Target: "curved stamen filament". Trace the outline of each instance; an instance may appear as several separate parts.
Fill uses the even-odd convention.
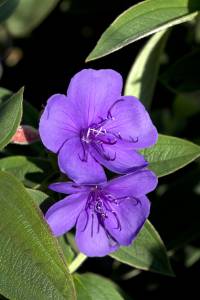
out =
[[[117,104],[120,102],[123,102],[125,100],[123,99],[118,99],[118,100],[114,102],[108,110],[107,114],[107,118],[110,119],[114,120],[113,119],[112,112],[113,109],[116,105]]]

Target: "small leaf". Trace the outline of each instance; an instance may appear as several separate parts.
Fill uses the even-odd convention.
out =
[[[48,199],[49,199],[49,196],[43,192],[39,190],[36,190],[28,188],[26,189],[27,191],[30,195],[36,205],[36,206],[40,207],[43,202]]]
[[[173,103],[173,115],[176,122],[176,120],[179,122],[183,123],[184,121],[187,122],[187,118],[190,118],[199,113],[200,113],[200,100],[199,102],[200,96],[200,89],[199,92],[179,94],[177,95],[176,96]]]
[[[15,37],[24,37],[31,33],[48,15],[54,8],[60,0],[44,0],[40,1],[36,0],[20,0],[20,2],[14,14],[7,20],[6,25],[10,33]]]
[[[130,247],[122,247],[117,251],[111,254],[110,256],[119,261],[126,264],[139,269],[152,271],[153,272],[159,273],[170,276],[173,276],[173,272],[171,268],[167,254],[166,249],[158,233],[150,222],[147,220],[145,224],[139,234],[137,238]]]
[[[1,22],[7,19],[13,12],[16,8],[19,2],[19,0],[0,0],[0,22]]]
[[[30,300],[35,299],[42,299],[40,300],[52,299],[59,300],[63,299],[76,300],[72,279],[68,271],[60,248],[56,240],[50,232],[48,227],[41,214],[34,204],[33,200],[20,182],[14,176],[0,171],[0,184],[1,188],[0,199],[0,207],[1,215],[0,230],[1,234],[0,245],[1,260],[0,269],[0,292],[6,297],[10,299]]]
[[[119,293],[117,289],[117,285],[116,285],[111,281],[105,278],[95,274],[89,273],[87,273],[82,275],[76,274],[74,276],[74,281],[76,289],[77,295],[77,300],[123,300],[122,296]]]
[[[167,69],[160,77],[161,81],[165,85],[173,91],[177,93],[188,93],[200,91],[200,79],[199,81],[200,75],[200,51],[198,50],[191,53],[190,53],[181,58],[168,68]]]
[[[30,125],[36,128],[37,128],[38,124],[39,117],[39,113],[30,103],[25,100],[23,102],[23,111],[22,122],[25,124]],[[10,98],[13,94],[13,92],[4,88],[0,87],[0,104],[4,102]]]
[[[199,247],[196,247],[190,246],[189,245],[185,247],[185,265],[187,268],[190,267],[200,260],[200,251]]]
[[[158,141],[156,145],[151,148],[148,148],[141,151],[145,158],[149,163],[149,168],[155,172],[158,177],[161,177],[172,173],[178,170],[193,161],[200,156],[200,147],[186,140],[170,136],[163,135],[159,135]]]
[[[121,48],[133,42],[151,34],[178,24],[188,21],[198,15],[197,11],[200,10],[200,4],[199,0],[169,0],[165,1],[161,0],[145,0],[131,7],[120,15],[107,29],[103,34],[95,47],[88,57],[86,61],[93,60],[102,57],[120,49]]]
[[[159,68],[160,64],[160,58],[162,53],[165,46],[168,35],[165,31],[161,31],[152,36],[149,40],[145,45],[137,57],[131,69],[126,82],[125,89],[125,95],[131,95],[136,97],[142,101],[146,108],[149,108],[152,100],[154,90]]]
[[[41,184],[48,176],[52,174],[53,171],[50,164],[48,160],[40,158],[29,157],[25,156],[10,156],[12,157],[8,157],[0,159],[0,170],[8,172],[14,175],[28,187],[32,187],[32,188],[39,184]]]
[[[63,251],[64,256],[66,260],[68,267],[71,264],[75,256],[75,254],[69,244],[67,240],[67,237],[64,235],[60,237],[59,236],[58,241]]]
[[[16,92],[18,93],[12,95],[9,99],[4,102],[0,104],[0,129],[1,127],[0,134],[0,149],[4,148],[10,141],[13,136],[15,133],[21,121],[22,115],[22,110],[23,92],[23,88]]]

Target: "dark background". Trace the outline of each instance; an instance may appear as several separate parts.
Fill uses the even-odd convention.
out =
[[[25,85],[25,98],[41,111],[48,97],[56,92],[65,93],[70,79],[76,72],[83,68],[112,68],[120,72],[125,80],[129,70],[138,52],[146,40],[145,38],[117,52],[96,61],[85,64],[85,59],[94,47],[100,36],[112,21],[127,8],[140,1],[116,0],[103,0],[99,1],[85,0],[74,0],[70,3],[66,1],[61,2],[39,27],[34,30],[30,36],[24,39],[8,40],[11,46],[21,48],[24,57],[13,67],[6,66],[6,52],[2,51],[2,60],[4,68],[4,72],[0,85],[16,92],[21,86]],[[148,272],[143,272],[129,280],[122,280],[123,274],[130,271],[129,267],[123,265],[112,271],[113,262],[110,258],[88,260],[79,271],[89,270],[103,274],[114,279],[125,292],[130,295],[130,299],[159,299],[172,297],[197,299],[198,295],[199,271],[199,261],[189,268],[184,265],[185,257],[185,244],[199,246],[199,230],[200,226],[199,213],[199,194],[195,192],[195,188],[199,181],[200,170],[198,162],[192,164],[174,174],[160,180],[160,188],[150,196],[152,203],[152,211],[150,219],[162,237],[166,245],[173,253],[171,261],[176,277],[172,278]],[[154,97],[151,115],[160,133],[171,134],[197,142],[199,138],[199,113],[193,116],[177,126],[170,129],[168,115],[173,114],[172,108],[175,95],[158,81]],[[166,49],[168,64],[161,66],[161,73],[171,64],[184,55],[197,48],[197,44],[191,39],[191,27],[183,25],[173,28]],[[176,241],[180,240],[177,247]],[[163,122],[165,117],[167,121]]]

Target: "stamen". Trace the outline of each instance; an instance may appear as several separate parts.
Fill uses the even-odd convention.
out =
[[[91,231],[91,237],[93,237],[93,233],[94,219],[94,214],[92,214],[92,218]]]
[[[120,102],[124,101],[124,99],[119,99],[113,103],[109,109],[107,113],[107,118],[113,120],[115,120],[113,116],[112,115],[112,110],[115,106],[117,104]]]
[[[84,162],[87,162],[88,158],[88,154],[89,148],[87,144],[85,146],[81,140],[81,144],[83,152],[83,156],[81,158],[80,152],[78,155],[80,160]]]
[[[105,230],[104,228],[107,237],[109,241],[109,245],[112,247],[117,245],[118,243],[115,239],[115,238],[111,236],[111,235],[106,228]]]
[[[134,138],[130,136],[129,139],[130,137],[130,142],[133,143],[137,143],[139,139],[137,138],[139,137]]]
[[[86,217],[86,223],[83,229],[82,230],[83,233],[86,229],[89,221],[89,215],[87,209],[85,209]]]
[[[111,158],[109,154],[110,153],[106,153],[102,143],[98,145],[99,144],[92,143],[94,144],[92,144],[95,150],[104,158],[109,161],[114,161],[116,158],[116,152],[115,152],[113,157]]]
[[[117,222],[117,227],[113,228],[115,229],[119,229],[120,232],[122,228],[118,217],[116,213],[117,212],[112,211],[113,214]]]

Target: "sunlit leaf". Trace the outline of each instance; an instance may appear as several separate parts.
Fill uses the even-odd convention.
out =
[[[9,99],[5,101],[0,104],[0,126],[1,130],[0,131],[0,149],[4,148],[10,141],[13,136],[15,133],[21,121],[22,115],[22,110],[23,92],[23,88],[16,93],[12,95]]]
[[[33,299],[39,299],[43,300],[50,299],[70,299],[76,299],[71,276],[69,274],[61,251],[56,240],[52,235],[40,212],[36,207],[32,199],[21,183],[13,176],[0,171],[0,184],[1,188],[0,199],[0,209],[1,213],[0,232],[1,232],[0,247],[1,262],[0,267],[0,292],[6,297],[10,299],[18,299],[22,300]]]
[[[137,57],[129,73],[125,86],[125,95],[131,95],[136,97],[142,101],[146,108],[150,107],[157,77],[160,64],[160,58],[167,40],[168,35],[165,31],[161,31],[152,36],[149,40],[145,45]]]
[[[199,0],[169,0],[165,1],[161,0],[145,0],[131,7],[120,15],[107,29],[103,34],[95,47],[88,57],[87,61],[93,60],[102,57],[120,49],[121,48],[133,42],[151,34],[170,27],[187,21],[197,16],[197,11],[200,10],[200,4]]]
[[[164,176],[174,172],[185,166],[200,156],[200,147],[186,140],[170,136],[164,135],[159,135],[158,141],[156,145],[151,148],[147,148],[141,151],[141,152],[149,163],[149,168],[155,172],[158,177]]]

